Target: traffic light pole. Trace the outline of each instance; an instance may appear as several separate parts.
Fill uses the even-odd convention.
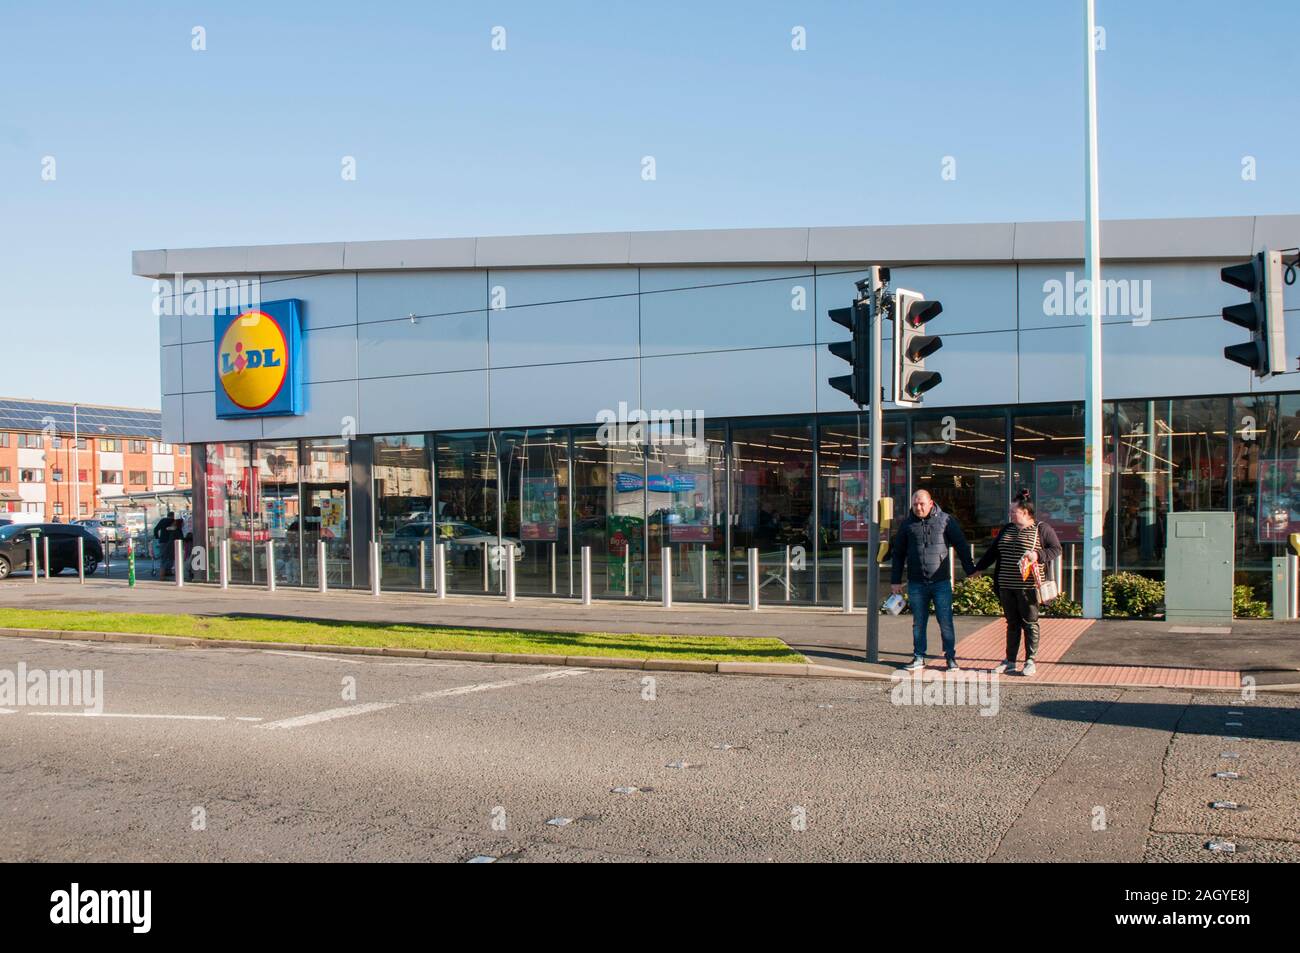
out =
[[[881,353],[883,316],[881,307],[884,297],[879,282],[879,269],[872,269],[870,289],[871,354],[869,418],[870,476],[870,508],[868,538],[868,574],[866,659],[868,663],[879,663],[879,636],[880,604],[878,555],[880,547],[880,490],[882,473],[883,407],[883,386]]]
[[[1082,615],[1086,618],[1099,619],[1102,615],[1102,575],[1104,562],[1102,508],[1103,476],[1102,409],[1101,276],[1099,228],[1098,165],[1095,56],[1095,21],[1094,0],[1085,0],[1085,168],[1086,172],[1085,235],[1085,278],[1087,282],[1089,310],[1089,347],[1087,352],[1085,386],[1084,517],[1084,550]]]

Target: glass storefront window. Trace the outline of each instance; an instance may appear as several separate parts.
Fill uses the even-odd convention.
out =
[[[939,415],[919,415],[913,418],[912,448],[913,490],[927,489],[938,505],[959,521],[967,541],[973,546],[977,557],[981,555],[1007,520],[1010,495],[1007,486],[1007,420],[1004,411],[992,410]]]
[[[1117,570],[1163,574],[1167,513],[1197,510],[1223,510],[1227,508],[1227,401],[1221,397],[1204,399],[1119,402],[1116,406],[1118,434],[1116,465],[1118,502],[1116,518]]]
[[[299,544],[299,524],[298,441],[262,442],[254,445],[254,473],[256,478],[253,495],[252,527],[254,582],[265,582],[268,577],[266,542],[272,540],[277,584],[293,586],[301,584],[301,556]]]
[[[1028,489],[1034,501],[1037,520],[1051,525],[1062,545],[1062,591],[1070,600],[1079,601],[1082,591],[1085,485],[1084,454],[1084,413],[1082,404],[1057,408],[1042,408],[1030,413],[1014,412],[1012,420],[1012,480],[1008,496],[1013,496],[1022,489]],[[1109,467],[1103,462],[1103,485],[1109,488]],[[1103,495],[1103,514],[1110,494],[1107,490]],[[1103,517],[1103,527],[1109,525]]]
[[[665,545],[671,548],[673,599],[721,601],[726,599],[725,527],[723,521],[726,505],[725,429],[705,426],[700,433],[694,424],[675,422],[650,435],[647,487],[649,596],[662,598],[662,550]]]
[[[1267,599],[1271,590],[1271,558],[1289,553],[1289,534],[1300,532],[1300,394],[1283,394],[1239,398],[1234,401],[1232,423],[1232,494],[1237,536],[1236,559],[1237,583],[1254,587],[1256,599]]]
[[[503,431],[499,438],[499,464],[503,505],[502,522],[504,542],[515,545],[516,593],[524,594],[571,595],[575,591],[569,556],[569,454],[567,429],[546,429]]]
[[[374,437],[373,475],[374,527],[380,550],[382,586],[387,589],[415,589],[432,587],[433,543],[432,480],[429,452],[424,434]]]
[[[801,423],[788,420],[753,422],[731,428],[731,489],[732,523],[729,574],[732,601],[746,601],[748,590],[748,548],[758,548],[760,568],[759,592],[761,602],[814,602],[815,528],[813,455],[813,429],[807,417]]]
[[[325,543],[325,577],[330,587],[350,587],[353,583],[351,532],[350,454],[347,440],[334,438],[304,440],[302,458],[302,486],[303,504],[299,530],[304,561],[303,582],[309,586],[317,585],[320,577],[318,543]]]
[[[646,591],[645,563],[646,507],[644,488],[646,468],[645,452],[641,442],[630,434],[628,442],[613,441],[596,426],[573,430],[573,471],[574,546],[576,555],[585,546],[591,547],[592,591],[597,597],[642,599]]]
[[[819,464],[820,472],[820,522],[817,558],[817,602],[834,604],[842,601],[843,567],[842,547],[853,547],[854,604],[865,605],[869,584],[868,522],[870,518],[869,472],[870,467],[869,420],[866,414],[824,418],[820,428]],[[883,427],[885,441],[882,456],[882,495],[892,499],[895,522],[907,516],[909,501],[907,469],[906,417],[894,414],[884,416]]]
[[[434,517],[437,542],[449,545],[446,570],[448,592],[502,592],[504,569],[500,548],[501,539],[498,532],[498,472],[495,433],[438,434],[435,445],[435,472],[437,503]]]
[[[235,583],[251,583],[253,579],[250,509],[252,481],[250,471],[249,447],[245,444],[219,443],[207,445],[207,465],[206,482],[208,525],[207,536],[209,581],[217,581],[220,577],[219,559],[222,541],[228,541],[230,549],[230,582]]]

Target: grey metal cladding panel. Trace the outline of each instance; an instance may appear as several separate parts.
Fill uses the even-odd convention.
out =
[[[578,301],[563,304],[516,307],[489,312],[490,359],[492,367],[629,358],[638,355],[638,302],[635,296],[604,300]]]
[[[730,351],[642,358],[642,399],[645,410],[702,411],[707,418],[811,412],[815,409],[814,358],[812,346]]]
[[[1013,331],[966,334],[943,337],[943,348],[925,360],[926,369],[938,371],[942,376],[942,384],[925,396],[924,405],[929,408],[1015,404],[1017,400],[1017,334]]]
[[[1146,320],[1220,314],[1223,306],[1245,300],[1245,293],[1222,282],[1219,271],[1222,262],[1114,262],[1102,268],[1102,323],[1141,323]],[[1020,325],[1022,329],[1087,323],[1086,302],[1080,300],[1084,279],[1083,265],[1024,264],[1019,267],[1020,289]]]
[[[379,272],[357,275],[358,321],[362,323],[406,318],[410,315],[443,315],[487,309],[487,274],[481,270],[451,270],[447,271]]]
[[[132,252],[132,275],[148,277],[157,277],[165,274],[167,265],[167,251],[163,248],[153,250],[138,250]]]
[[[570,423],[596,423],[600,412],[607,409],[616,413],[620,402],[626,402],[631,409],[641,406],[637,361],[633,359],[568,365],[548,365],[493,370],[490,376],[491,400],[491,426],[496,427],[540,426]]]
[[[166,250],[166,277],[179,273],[197,275],[247,274],[261,270],[260,265],[254,267],[250,253],[255,249],[249,246],[228,246],[228,247],[173,249]]]
[[[461,372],[363,380],[359,382],[360,411],[358,432],[367,434],[408,433],[439,429],[479,429],[488,427],[487,371]]]
[[[1254,220],[1248,217],[1102,221],[1101,230],[1101,252],[1103,260],[1130,259],[1201,258],[1231,257],[1249,253]],[[1082,260],[1084,252],[1084,224],[1080,222],[1030,222],[1016,224],[1015,257],[1019,261]]]
[[[629,261],[629,237],[627,232],[606,232],[581,234],[524,236],[481,237],[476,240],[475,265],[479,267],[495,267],[516,266],[525,263],[532,266],[609,265],[626,265]]]
[[[1295,248],[1300,245],[1300,215],[1261,215],[1254,218],[1254,231],[1251,252],[1269,249]],[[1293,288],[1300,290],[1300,281]]]
[[[937,265],[912,268],[894,267],[891,274],[891,289],[905,288],[921,293],[928,299],[941,301],[944,310],[933,324],[934,333],[941,335],[981,331],[1000,331],[1015,330],[1017,326],[1017,286],[1015,265]],[[846,331],[828,320],[828,325],[839,331]]]
[[[732,268],[646,269],[642,270],[641,321],[641,355],[792,345],[812,343],[814,316],[813,276],[807,265],[775,268]],[[682,290],[646,292],[648,283]]]
[[[266,302],[287,299],[298,299],[302,301],[302,327],[308,329],[355,324],[357,315],[357,275],[353,273],[308,276],[285,279],[271,276],[269,280],[263,280],[260,287],[261,301]]]
[[[306,329],[303,333],[303,383],[318,383],[343,380],[355,381],[358,370],[357,345],[357,325],[344,325],[336,327]]]
[[[340,436],[355,427],[359,416],[357,383],[353,380],[303,385],[304,411],[302,415],[269,417],[262,420],[264,438],[288,438],[318,436]]]
[[[172,395],[177,395],[183,392],[182,379],[182,345],[160,347],[160,374],[161,394],[165,396]]]
[[[175,315],[160,314],[158,318],[159,326],[159,343],[160,347],[179,345],[182,341],[180,320]]]
[[[895,226],[856,226],[815,228],[811,230],[808,259],[821,263],[873,263],[886,264],[928,261],[1008,261],[1012,259],[1015,225],[1008,223],[978,224]]]
[[[1300,390],[1300,373],[1296,373],[1300,368],[1300,310],[1285,312],[1285,327],[1287,360],[1286,365],[1289,373],[1281,375],[1262,381],[1250,375],[1250,388],[1252,392],[1265,392],[1296,391]],[[1224,325],[1232,329],[1233,344],[1245,340],[1247,336],[1246,330]],[[1299,281],[1292,287],[1300,287]]]
[[[475,262],[476,240],[472,238],[451,238],[447,239],[397,240],[346,243],[344,253],[344,268],[351,270],[401,269],[422,268],[474,268]]]
[[[507,309],[528,305],[635,296],[640,288],[638,270],[633,268],[570,269],[556,268],[535,269],[498,269],[487,272],[487,284],[490,289],[503,289],[504,301],[498,302],[495,290],[489,290],[489,306],[500,304]]]
[[[1124,323],[1104,326],[1103,335],[1103,394],[1106,399],[1132,397],[1159,397],[1184,395],[1242,393],[1248,388],[1249,371],[1223,357],[1223,347],[1240,339],[1241,330],[1215,316],[1171,321],[1155,321],[1147,325]]]
[[[215,409],[215,392],[209,391],[182,395],[186,442],[195,443],[252,440],[261,439],[262,431],[262,418],[217,419]]]
[[[480,311],[469,314],[437,317],[418,318],[414,324],[408,320],[366,323],[358,326],[358,376],[366,378],[487,368],[487,311]]]
[[[180,332],[182,343],[188,344],[206,341],[212,343],[214,336],[214,316],[210,314],[183,315],[169,319],[179,322]]]
[[[162,396],[161,403],[161,438],[164,442],[175,443],[186,443],[183,422],[183,397],[179,395]]]
[[[808,261],[809,228],[769,228],[760,229],[689,230],[633,232],[630,237],[630,260],[638,264],[737,263],[804,263]]]
[[[212,341],[183,344],[179,349],[182,392],[195,392],[214,391],[216,384],[216,372],[214,345]]]
[[[344,255],[346,244],[341,242],[329,243],[290,244],[259,246],[250,251],[250,259],[261,273],[328,272],[344,270]]]

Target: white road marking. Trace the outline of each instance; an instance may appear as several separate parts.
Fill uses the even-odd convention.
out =
[[[215,721],[227,720],[225,716],[205,715],[134,713],[125,713],[58,711],[28,711],[27,714],[35,716],[67,717],[112,718],[157,719],[180,720]]]
[[[239,721],[248,722],[260,722],[264,720],[259,717],[240,716],[236,716],[235,720]]]
[[[13,709],[4,708],[0,708],[0,714],[14,714],[18,712]]]
[[[290,729],[353,716],[439,698],[452,697],[513,687],[530,683],[586,674],[587,670],[574,668],[550,671],[537,675],[495,682],[480,683],[423,693],[387,702],[373,702],[332,709],[263,724],[258,726],[265,729]]]

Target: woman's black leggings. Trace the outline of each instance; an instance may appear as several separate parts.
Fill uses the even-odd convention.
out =
[[[1039,617],[1036,592],[1032,589],[1001,588],[999,595],[1006,619],[1006,659],[1013,662],[1018,655],[1023,631],[1026,647],[1026,660],[1035,660],[1039,644]]]

